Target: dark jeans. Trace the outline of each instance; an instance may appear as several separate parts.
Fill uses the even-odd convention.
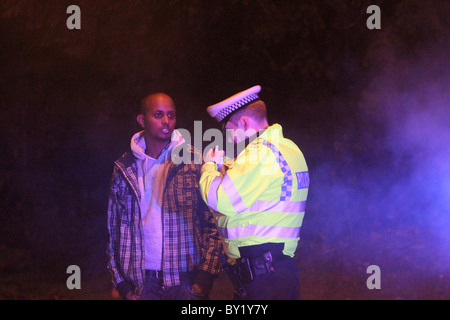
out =
[[[169,287],[163,287],[159,279],[147,277],[145,281],[143,289],[139,297],[139,300],[207,300],[207,297],[203,296],[199,296],[193,293],[191,289],[191,285],[189,281],[184,281],[181,285]]]
[[[235,300],[300,300],[300,285],[298,267],[292,258],[288,258],[275,264],[276,271],[265,275],[259,276],[254,280],[244,285],[247,291],[247,296],[245,299],[235,296]]]

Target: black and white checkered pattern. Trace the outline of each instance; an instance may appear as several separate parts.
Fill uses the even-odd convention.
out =
[[[226,118],[227,116],[236,110],[243,107],[243,106],[247,105],[252,102],[259,99],[259,98],[258,94],[252,94],[248,96],[247,96],[222,110],[216,115],[216,118],[219,122]]]

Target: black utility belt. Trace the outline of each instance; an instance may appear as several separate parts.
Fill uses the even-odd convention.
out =
[[[236,264],[233,265],[233,270],[236,275],[242,283],[248,283],[253,281],[258,277],[272,273],[276,271],[275,264],[280,262],[289,258],[288,256],[282,255],[273,256],[271,252],[269,251],[260,256],[252,258],[243,257],[236,260]]]

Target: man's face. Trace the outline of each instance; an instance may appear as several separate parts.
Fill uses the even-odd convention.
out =
[[[146,111],[142,119],[141,126],[143,126],[145,134],[148,138],[150,138],[161,141],[170,141],[172,133],[174,130],[176,123],[176,112],[175,107],[173,102],[170,98],[166,97],[160,97],[151,103],[147,103],[146,107]]]

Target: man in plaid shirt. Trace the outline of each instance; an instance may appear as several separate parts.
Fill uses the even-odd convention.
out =
[[[200,196],[199,191],[200,166],[194,157],[202,156],[191,147],[182,147],[191,152],[191,163],[176,161],[177,153],[172,151],[176,147],[182,146],[185,142],[181,134],[175,129],[176,117],[175,105],[170,97],[159,92],[142,99],[141,112],[136,118],[143,130],[131,138],[131,152],[127,153],[115,162],[108,207],[108,228],[110,239],[107,252],[109,256],[108,268],[111,272],[113,285],[125,299],[167,299],[171,300],[206,299],[214,279],[220,272],[219,254],[223,252],[222,244],[211,213]]]

